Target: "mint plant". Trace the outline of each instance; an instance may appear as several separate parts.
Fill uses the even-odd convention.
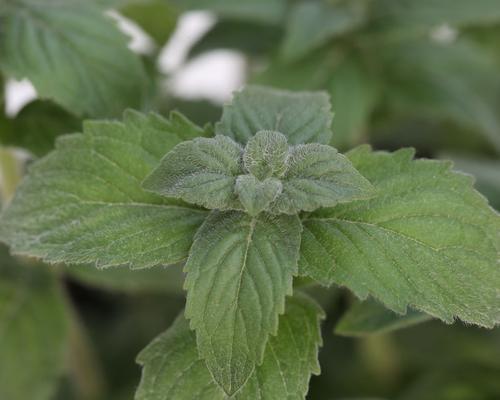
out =
[[[334,285],[346,287],[362,300],[372,297],[397,314],[412,314],[401,325],[434,317],[451,324],[457,317],[464,322],[490,328],[500,321],[500,217],[473,187],[472,177],[453,171],[450,162],[414,159],[414,150],[404,149],[391,153],[360,146],[343,155],[330,146],[332,116],[328,97],[320,92],[291,92],[250,85],[235,95],[215,127],[196,125],[177,112],[167,118],[127,110],[122,121],[86,121],[82,132],[60,137],[53,152],[35,162],[0,221],[0,237],[17,254],[33,256],[50,263],[95,263],[96,267],[126,266],[143,268],[184,263],[186,299],[185,313],[140,353],[137,360],[144,368],[136,399],[271,399],[306,398],[310,374],[319,374],[318,349],[322,342],[318,323],[324,316],[322,309],[293,280],[300,277],[328,287]],[[343,329],[352,331],[352,322],[346,321]]]

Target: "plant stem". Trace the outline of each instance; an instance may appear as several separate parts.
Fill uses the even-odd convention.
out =
[[[12,149],[6,148],[0,146],[0,176],[1,198],[4,205],[9,202],[13,195],[18,184],[22,177],[20,164]]]

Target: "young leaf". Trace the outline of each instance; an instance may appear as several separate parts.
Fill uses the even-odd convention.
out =
[[[10,244],[15,252],[40,257],[49,262],[84,263],[94,262],[101,266],[129,264],[135,267],[143,267],[161,264],[171,264],[186,258],[193,236],[205,217],[206,213],[144,191],[141,187],[141,182],[159,162],[162,155],[180,142],[194,136],[198,136],[204,132],[179,115],[173,114],[169,120],[153,114],[147,116],[134,112],[126,112],[123,123],[107,121],[84,123],[84,133],[62,136],[57,142],[56,150],[34,164],[11,204],[1,218],[0,239]]]
[[[408,309],[405,315],[400,315],[389,310],[379,303],[373,300],[367,300],[363,302],[356,302],[342,317],[335,327],[335,333],[339,335],[359,337],[390,332],[396,330],[409,327],[432,319],[432,317],[426,314],[412,309]]]
[[[332,135],[331,128],[332,114],[328,95],[323,92],[292,92],[267,88],[259,86],[247,86],[242,91],[235,93],[231,104],[225,106],[221,120],[216,126],[216,133],[228,136],[241,143],[246,143],[253,135],[262,130],[279,131],[287,137],[289,144],[298,144],[312,142],[328,144]]]
[[[297,294],[287,299],[286,312],[280,317],[277,336],[270,338],[266,347],[262,364],[256,368],[245,386],[232,397],[236,400],[255,399],[268,400],[291,399],[304,399],[307,392],[310,375],[319,373],[319,365],[317,359],[318,348],[321,343],[319,321],[323,316],[323,312],[315,303],[305,296]],[[137,361],[143,366],[142,379],[136,394],[135,400],[161,400],[166,399],[191,400],[195,398],[201,400],[222,400],[227,398],[223,391],[215,384],[203,360],[199,359],[196,347],[196,338],[194,332],[190,331],[187,322],[181,315],[169,329],[158,337],[139,354]]]
[[[277,178],[268,178],[263,181],[260,181],[252,175],[241,175],[236,179],[235,191],[237,194],[241,203],[249,214],[253,216],[265,210],[269,209],[270,205],[282,191],[282,184]]]
[[[294,214],[302,210],[311,211],[321,207],[328,207],[341,203],[369,197],[373,195],[373,187],[352,165],[348,159],[329,146],[319,144],[296,145],[290,149],[287,163],[287,169],[282,179],[283,188],[281,193],[272,206],[272,212]]]
[[[322,1],[302,1],[295,3],[291,11],[287,25],[287,30],[284,42],[281,51],[284,58],[288,60],[295,60],[305,55],[310,51],[326,43],[331,39],[359,27],[363,22],[366,16],[366,2],[357,0],[341,1],[332,2]]]
[[[143,184],[144,188],[164,196],[180,198],[190,203],[197,204],[212,209],[236,209],[241,208],[234,192],[234,187],[237,176],[243,173],[241,162],[241,154],[243,150],[241,146],[228,137],[219,135],[214,138],[199,138],[178,144],[175,148],[165,155],[160,164],[146,179]]]
[[[89,1],[70,0],[65,2],[46,0],[13,0],[7,4],[7,14],[2,19],[2,34],[0,38],[0,67],[8,76],[20,79],[27,77],[33,84],[42,98],[50,98],[76,114],[85,114],[95,116],[112,116],[117,115],[128,106],[137,108],[141,106],[146,75],[140,59],[127,48],[127,39],[114,25],[111,19],[103,15],[101,9]]]
[[[64,370],[68,335],[68,322],[60,291],[54,278],[42,265],[24,266],[10,256],[5,246],[0,246],[0,354],[0,399],[20,399],[49,400],[53,398],[60,377]]]
[[[407,149],[393,153],[373,152],[367,147],[359,147],[348,155],[355,167],[377,188],[377,196],[369,200],[355,202],[317,211],[304,221],[300,263],[300,272],[328,285],[334,282],[349,288],[361,299],[371,295],[396,312],[403,313],[408,305],[449,322],[457,317],[467,322],[489,327],[500,321],[499,291],[500,283],[499,255],[500,249],[500,216],[488,206],[487,201],[472,188],[472,179],[468,176],[452,172],[449,163],[429,160],[412,160],[413,151]]]
[[[281,177],[284,173],[286,169],[286,164],[289,148],[286,136],[278,132],[270,131],[260,131],[250,138],[245,148],[243,159],[244,165],[247,171],[260,180],[263,180],[270,177]]]
[[[301,227],[300,221],[297,216],[259,214],[256,218],[240,212],[227,212],[213,211],[197,233],[185,269],[187,273],[185,287],[187,291],[186,317],[191,320],[191,327],[196,330],[199,351],[215,380],[229,396],[233,394],[245,384],[257,364],[261,364],[268,335],[276,333],[279,314],[283,313],[286,295],[292,293],[292,278],[296,273]]]

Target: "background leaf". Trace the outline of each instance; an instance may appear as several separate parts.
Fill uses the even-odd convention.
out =
[[[25,266],[10,256],[5,246],[0,246],[0,351],[2,355],[0,359],[0,398],[5,399],[22,399],[45,400],[52,399],[65,367],[65,358],[68,342],[68,321],[60,289],[54,277],[40,264]]]
[[[335,333],[340,335],[360,337],[375,334],[387,333],[396,330],[409,327],[432,319],[429,315],[410,309],[403,315],[397,314],[389,310],[379,303],[373,300],[369,299],[365,301],[354,303],[342,317],[337,324],[335,328]]]
[[[111,19],[103,15],[99,7],[93,5],[91,1],[82,2],[71,0],[63,3],[50,0],[16,0],[10,4],[9,13],[2,18],[2,34],[0,38],[0,67],[7,76],[19,79],[27,77],[34,85],[40,97],[53,99],[69,111],[79,115],[104,116],[115,116],[121,114],[125,107],[141,108],[144,99],[146,75],[140,59],[127,48],[127,39],[115,26]]]

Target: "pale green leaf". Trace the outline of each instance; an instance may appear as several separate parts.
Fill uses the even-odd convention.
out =
[[[294,214],[302,210],[311,211],[321,207],[326,207],[359,199],[371,197],[374,193],[372,185],[354,168],[349,160],[332,147],[319,144],[308,144],[291,147],[287,162],[287,169],[282,179],[283,188],[280,195],[272,205],[272,212]]]
[[[325,1],[307,1],[296,2],[290,12],[287,24],[285,39],[282,46],[281,52],[283,57],[288,60],[293,60],[306,55],[310,51],[327,43],[329,40],[358,28],[364,21],[366,16],[366,2],[357,0]]]
[[[300,244],[301,225],[297,216],[259,214],[257,218],[238,212],[225,212],[213,211],[197,233],[185,269],[187,273],[185,286],[187,290],[186,316],[197,333],[198,348],[213,377],[226,393],[233,394],[245,384],[257,364],[261,363],[269,334],[276,334],[279,314],[283,313],[286,295],[292,293],[292,280],[297,270],[298,248]]]
[[[8,12],[0,21],[2,32],[0,39],[0,67],[7,76],[19,79],[27,78],[33,83],[40,97],[52,99],[73,113],[97,116],[111,116],[118,115],[128,106],[137,108],[141,106],[144,96],[145,72],[140,59],[127,48],[127,39],[118,29],[110,18],[103,15],[101,9],[90,1],[69,0],[64,2],[52,0],[14,0],[9,3]]]
[[[317,211],[305,220],[301,247],[300,272],[326,284],[335,283],[349,288],[361,299],[371,295],[396,312],[403,313],[409,305],[449,323],[456,317],[467,322],[489,327],[500,321],[500,217],[472,187],[472,179],[468,176],[451,171],[449,162],[425,160],[412,160],[413,151],[407,149],[393,153],[373,152],[367,147],[360,147],[348,155],[354,166],[377,188],[377,196],[372,199],[355,202]]]
[[[243,160],[246,170],[260,180],[272,177],[281,177],[284,173],[286,169],[286,161],[288,157],[289,148],[286,136],[278,132],[272,131],[260,131],[248,140],[243,156]]]
[[[145,115],[134,112],[127,112],[123,123],[114,121],[88,122],[84,123],[84,133],[59,137],[56,150],[34,164],[9,207],[1,217],[0,238],[12,246],[15,252],[40,257],[49,262],[84,263],[94,262],[101,266],[128,264],[138,267],[175,263],[186,258],[195,232],[207,215],[204,211],[191,208],[154,194],[145,192],[141,187],[141,182],[159,162],[160,157],[181,141],[203,134],[202,130],[175,113],[167,120],[155,114]]]
[[[178,144],[175,148],[165,155],[160,164],[146,179],[143,184],[144,188],[164,196],[180,198],[190,203],[197,204],[212,209],[236,209],[240,208],[234,189],[237,176],[243,173],[241,162],[242,147],[231,139],[225,136],[218,135],[214,138],[199,138]]]
[[[335,333],[339,335],[359,337],[375,334],[381,334],[409,327],[432,319],[432,317],[424,313],[409,308],[404,315],[394,313],[386,308],[382,304],[370,299],[363,302],[357,302],[349,308],[349,309],[340,319],[335,328]]]
[[[329,144],[332,134],[331,129],[332,113],[328,95],[323,92],[294,92],[272,89],[259,86],[247,86],[241,91],[235,93],[232,102],[224,107],[222,119],[216,126],[216,133],[226,135],[241,143],[246,143],[253,135],[262,130],[271,130],[280,132],[287,137],[289,144],[296,144],[313,142]]]
[[[236,179],[235,191],[238,196],[241,203],[250,215],[256,215],[262,211],[269,209],[271,204],[281,192],[282,188],[282,184],[277,178],[267,178],[263,181],[260,181],[252,175],[241,175]]]
[[[43,265],[24,266],[17,260],[9,256],[6,247],[1,245],[0,252],[0,355],[0,399],[11,399],[52,400],[60,378],[64,370],[68,336],[68,325],[67,316],[59,286],[55,279]]]
[[[318,348],[321,343],[321,337],[318,320],[324,316],[321,309],[304,295],[297,295],[287,299],[286,312],[280,317],[277,335],[270,338],[266,347],[262,364],[256,368],[245,386],[231,398],[241,400],[251,399],[256,400],[304,399],[307,392],[310,375],[319,373],[319,365],[317,360]],[[187,322],[181,315],[171,328],[159,336],[140,353],[137,360],[143,367],[142,378],[136,396],[136,400],[162,400],[166,399],[187,400],[197,399],[202,400],[223,400],[227,398],[214,382],[205,364],[198,356],[195,334],[189,330]]]

